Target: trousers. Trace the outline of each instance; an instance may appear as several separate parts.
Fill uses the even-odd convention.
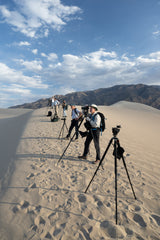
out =
[[[99,141],[100,133],[100,129],[93,130],[91,129],[88,134],[84,145],[85,145],[84,147],[84,151],[83,156],[87,156],[87,155],[89,152],[89,147],[92,140],[94,141],[94,145],[96,150],[96,160],[100,160],[100,146]]]
[[[76,137],[77,139],[79,134],[78,129],[78,120],[73,119],[71,122],[70,129],[69,127],[69,132],[67,136],[68,137],[69,137],[74,127],[75,127]]]
[[[58,105],[55,105],[54,107],[55,111],[55,115],[59,116],[58,115]]]

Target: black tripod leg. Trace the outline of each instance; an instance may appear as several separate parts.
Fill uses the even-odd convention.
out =
[[[62,139],[64,135],[64,124],[63,122],[62,134]]]
[[[60,158],[59,157],[58,164],[60,162],[68,148],[70,144],[74,138],[76,134],[76,131],[70,140],[68,144]],[[78,129],[79,129],[84,119],[82,119],[78,127]]]
[[[137,199],[134,191],[133,186],[131,182],[129,174],[127,168],[124,158],[124,156],[122,156],[122,160],[126,171],[129,182],[134,196],[135,200]]]
[[[96,174],[99,169],[100,165],[101,166],[103,159],[104,161],[105,156],[107,153],[112,142],[113,138],[112,138],[109,143],[102,157],[96,170],[94,174],[87,187],[85,191],[86,194],[88,190]]]
[[[115,211],[116,225],[117,223],[117,218],[118,212],[117,197],[117,144],[116,140],[114,144],[115,158]]]
[[[59,137],[58,137],[59,139],[63,131],[64,126],[64,122],[60,131]]]
[[[60,138],[62,132],[63,126],[62,127],[60,131],[59,137],[57,138]]]
[[[69,132],[68,128],[65,122],[65,126],[68,133]]]

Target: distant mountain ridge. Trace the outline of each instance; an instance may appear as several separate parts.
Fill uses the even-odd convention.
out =
[[[160,109],[160,86],[150,86],[142,84],[139,84],[135,85],[118,85],[108,88],[101,88],[96,90],[79,92],[75,92],[64,95],[56,95],[57,98],[61,100],[65,99],[68,104],[75,103],[73,104],[80,105],[90,104],[94,103],[98,105],[111,105],[117,102],[122,101],[126,101],[140,103],[148,105],[158,109]],[[40,99],[35,102],[31,103],[27,103],[20,105],[15,106],[10,108],[23,108],[36,109],[44,107],[46,107],[48,103],[49,98],[45,98],[47,99]]]

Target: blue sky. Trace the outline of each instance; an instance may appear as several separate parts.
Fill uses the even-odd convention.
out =
[[[57,94],[64,94],[75,91],[82,91],[89,90],[121,84],[134,84],[141,83],[153,85],[160,85],[160,0],[51,0],[0,0],[0,108],[34,101],[41,98],[45,98]]]

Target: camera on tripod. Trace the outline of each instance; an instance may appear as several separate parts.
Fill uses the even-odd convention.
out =
[[[83,115],[85,116],[83,117],[87,117],[89,110],[89,105],[86,105],[81,107]]]
[[[119,125],[118,125],[114,128],[112,128],[112,132],[114,136],[115,137],[116,137],[120,130],[121,126]]]

